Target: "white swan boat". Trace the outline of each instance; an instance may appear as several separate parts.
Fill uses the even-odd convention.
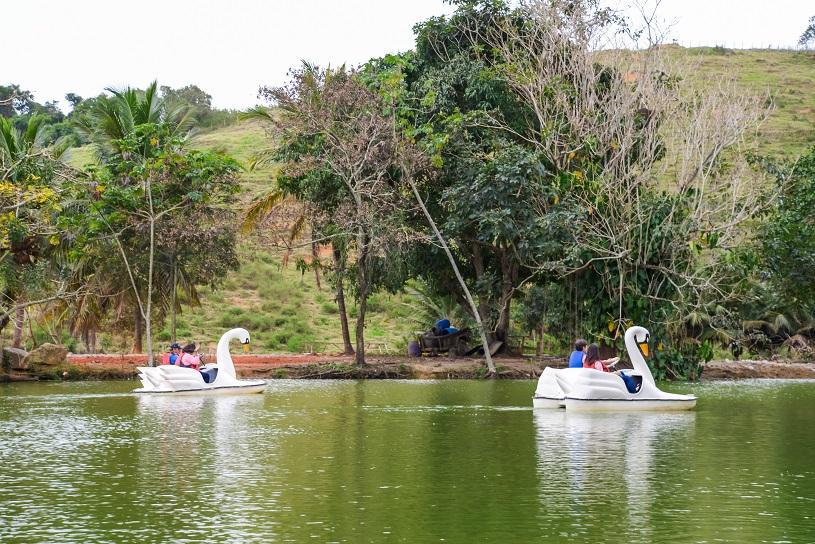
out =
[[[219,341],[216,353],[216,364],[207,364],[201,370],[210,376],[209,384],[204,378],[203,374],[197,370],[173,365],[163,365],[155,367],[139,367],[139,376],[143,387],[134,390],[135,393],[162,393],[196,395],[201,394],[239,394],[262,393],[266,386],[265,380],[238,380],[229,349],[230,340],[237,339],[247,347],[250,340],[249,332],[241,328],[236,328],[225,333]]]
[[[685,395],[662,392],[656,385],[645,358],[648,354],[649,333],[644,327],[635,326],[629,328],[625,334],[625,344],[634,369],[622,370],[635,386],[635,391],[629,391],[624,380],[618,375],[587,368],[572,368],[560,369],[546,368],[540,377],[533,399],[533,406],[537,408],[558,408],[563,407],[571,411],[594,411],[617,410],[639,411],[660,410],[689,410],[695,407],[697,399],[694,395]]]

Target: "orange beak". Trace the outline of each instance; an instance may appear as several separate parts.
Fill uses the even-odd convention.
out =
[[[249,353],[250,349],[250,347],[249,343],[245,343],[244,345],[243,343],[243,352],[245,353]]]
[[[649,357],[649,347],[648,343],[639,343],[639,346],[642,353],[645,358]]]

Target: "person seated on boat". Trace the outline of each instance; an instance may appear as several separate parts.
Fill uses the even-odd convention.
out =
[[[599,346],[596,344],[590,344],[587,349],[584,365],[585,368],[592,368],[604,372],[614,373],[622,379],[629,393],[634,393],[638,392],[641,384],[636,382],[633,377],[627,375],[620,370],[616,370],[612,371],[609,366],[614,364],[620,359],[616,358],[601,360],[599,358]]]
[[[599,346],[593,342],[592,344],[588,345],[582,364],[583,368],[591,368],[605,372],[611,372],[611,371],[608,365],[612,363],[616,362],[614,358],[601,360],[599,356]]]
[[[177,359],[181,353],[181,346],[176,341],[170,345],[170,350],[162,355],[161,365],[175,365]]]
[[[186,345],[182,348],[182,352],[180,356],[177,360],[177,365],[186,368],[191,368],[198,370],[201,364],[200,357],[196,352],[196,346],[194,342]]]
[[[575,350],[570,354],[568,364],[568,368],[582,368],[586,353],[587,344],[586,340],[582,339],[578,339],[575,343]]]

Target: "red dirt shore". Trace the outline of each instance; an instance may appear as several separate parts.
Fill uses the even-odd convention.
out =
[[[353,357],[344,355],[308,354],[299,355],[287,354],[237,354],[232,356],[240,377],[298,378],[471,378],[484,376],[483,359],[434,357],[411,358],[402,356],[371,356],[367,358],[369,364],[363,370],[353,365]],[[783,379],[815,379],[815,363],[780,361],[712,361],[706,364],[702,376],[703,380],[772,378]],[[86,378],[133,378],[137,373],[136,367],[147,365],[147,356],[142,354],[72,354],[68,356],[71,377]],[[565,367],[565,361],[551,356],[541,360],[501,357],[496,359],[499,378],[534,379],[548,366]]]

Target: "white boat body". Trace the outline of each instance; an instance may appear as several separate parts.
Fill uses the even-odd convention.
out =
[[[237,339],[243,344],[249,344],[249,334],[245,329],[237,328],[229,331],[222,336],[218,344],[216,355],[216,364],[204,365],[203,370],[217,369],[217,374],[214,381],[206,384],[202,375],[198,370],[171,365],[163,365],[155,367],[139,367],[139,378],[142,383],[142,387],[134,390],[135,393],[146,393],[188,395],[221,395],[262,393],[266,387],[266,380],[238,380],[229,349],[230,340]]]
[[[647,341],[649,334],[647,330],[641,327],[630,327],[625,334],[625,344],[634,369],[622,370],[628,376],[641,384],[639,390],[633,393],[629,392],[622,378],[614,373],[608,373],[588,368],[570,368],[562,369],[546,368],[539,379],[532,405],[536,408],[557,408],[564,407],[569,411],[581,412],[617,410],[630,411],[690,410],[696,406],[697,398],[692,395],[685,395],[663,392],[657,387],[638,345]]]

